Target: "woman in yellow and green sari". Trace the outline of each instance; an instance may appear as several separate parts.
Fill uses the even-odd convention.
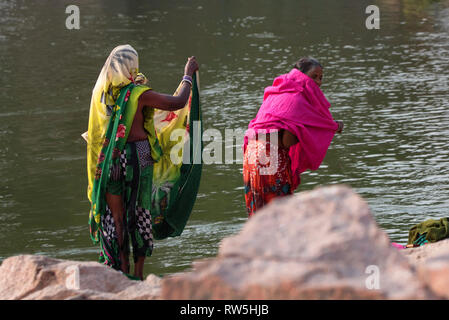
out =
[[[201,166],[192,162],[173,162],[171,155],[172,148],[179,143],[185,146],[176,154],[181,157],[184,152],[201,152],[202,144],[192,138],[190,128],[194,121],[201,121],[196,73],[198,66],[195,57],[188,58],[181,83],[174,95],[161,94],[151,90],[144,75],[139,73],[138,54],[129,44],[114,48],[104,64],[93,91],[90,108],[88,132],[85,137],[87,141],[88,189],[88,197],[91,203],[89,222],[91,237],[94,243],[101,243],[100,262],[122,271],[129,276],[129,240],[131,240],[135,265],[134,276],[143,280],[143,269],[145,257],[151,256],[153,248],[153,240],[180,235],[190,215],[199,185]],[[180,140],[173,141],[171,134],[176,130],[181,130]]]

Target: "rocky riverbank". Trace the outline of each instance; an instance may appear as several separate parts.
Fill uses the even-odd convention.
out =
[[[42,256],[23,255],[7,258],[0,267],[0,299],[326,299],[449,299],[449,281],[447,274],[449,267],[449,239],[418,248],[399,250],[391,246],[388,236],[377,225],[366,202],[345,185],[319,188],[276,201],[262,210],[247,222],[239,233],[223,240],[216,257],[194,262],[191,270],[161,278],[151,275],[141,282],[132,281],[116,271],[94,262],[84,262],[60,260]]]

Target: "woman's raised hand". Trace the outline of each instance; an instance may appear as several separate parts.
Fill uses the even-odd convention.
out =
[[[184,70],[184,75],[193,76],[194,72],[196,72],[199,68],[198,64],[196,60],[195,56],[191,56],[193,57],[189,57]]]

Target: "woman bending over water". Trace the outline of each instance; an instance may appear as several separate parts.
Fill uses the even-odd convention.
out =
[[[243,174],[245,190],[245,198],[248,216],[252,216],[255,212],[275,198],[292,194],[300,183],[300,174],[308,169],[317,170],[322,162],[335,133],[343,130],[343,121],[334,121],[329,110],[330,105],[320,89],[323,73],[323,68],[317,60],[310,58],[301,58],[290,72],[274,79],[273,85],[265,88],[263,102],[255,118],[250,121],[246,134],[245,132]]]

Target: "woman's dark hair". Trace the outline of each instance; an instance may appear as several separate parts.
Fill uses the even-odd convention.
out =
[[[316,59],[308,57],[303,57],[295,63],[294,68],[298,69],[299,70],[303,73],[307,73],[308,71],[314,67],[318,66],[322,68],[322,66]]]

